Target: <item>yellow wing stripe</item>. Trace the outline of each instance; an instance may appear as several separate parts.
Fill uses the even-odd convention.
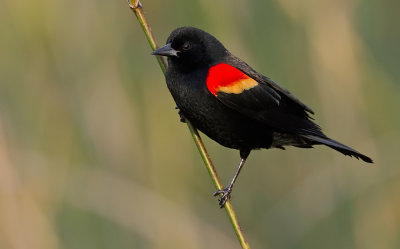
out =
[[[232,84],[231,84],[224,86],[219,86],[216,90],[216,92],[221,92],[238,94],[242,93],[244,90],[248,90],[258,85],[258,82],[251,78],[246,78],[248,79],[241,79],[236,81]]]

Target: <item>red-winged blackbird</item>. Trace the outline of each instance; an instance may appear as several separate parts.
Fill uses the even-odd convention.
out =
[[[364,162],[372,163],[371,159],[353,149],[327,137],[318,125],[313,122],[308,114],[315,114],[312,110],[291,93],[267,77],[257,72],[243,61],[233,55],[214,37],[208,33],[199,29],[191,27],[182,27],[173,31],[170,35],[165,46],[155,50],[152,55],[168,56],[168,68],[166,74],[167,85],[180,111],[181,117],[187,119],[197,128],[213,140],[226,147],[240,150],[241,159],[232,181],[222,190],[215,192],[215,196],[220,195],[219,203],[222,208],[230,196],[233,185],[251,150],[265,148],[277,148],[284,149],[284,146],[293,146],[311,149],[313,145],[323,144],[346,155],[361,158]]]

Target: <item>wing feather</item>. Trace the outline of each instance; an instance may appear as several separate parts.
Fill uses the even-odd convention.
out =
[[[236,57],[232,57],[228,62],[229,65],[239,70],[247,77],[259,83],[249,88],[244,88],[240,91],[223,91],[223,88],[217,89],[213,94],[224,104],[230,108],[235,110],[251,118],[263,123],[270,128],[277,131],[307,135],[325,136],[318,125],[311,121],[309,115],[314,113],[312,110],[287,90],[268,78],[259,74],[246,64]],[[224,84],[229,85],[225,82]]]

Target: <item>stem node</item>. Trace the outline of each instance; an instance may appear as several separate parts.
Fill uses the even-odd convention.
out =
[[[142,4],[141,4],[140,0],[136,0],[133,4],[132,1],[133,0],[128,0],[128,4],[131,9],[133,10],[138,8],[142,8]]]

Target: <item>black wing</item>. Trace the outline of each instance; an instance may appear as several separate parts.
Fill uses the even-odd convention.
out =
[[[282,132],[306,135],[315,135],[325,137],[319,126],[312,122],[309,114],[315,114],[312,110],[291,93],[270,79],[258,73],[244,62],[233,56],[226,62],[230,65],[240,70],[248,76],[258,82],[257,85],[238,94],[232,93],[226,93],[222,91],[217,93],[217,98],[225,105],[251,118],[263,123],[274,130]]]

